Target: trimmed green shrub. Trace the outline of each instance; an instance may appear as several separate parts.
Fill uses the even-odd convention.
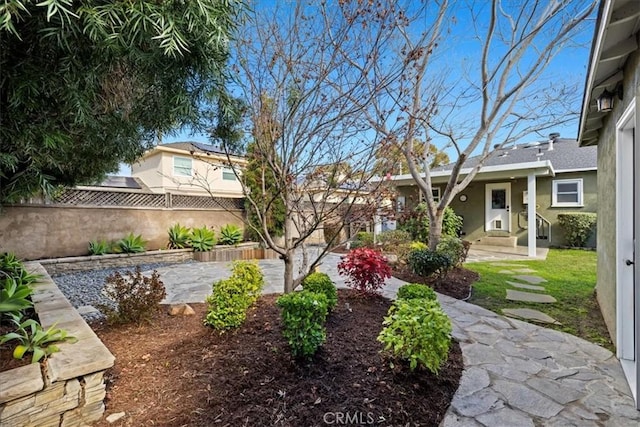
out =
[[[307,291],[324,294],[327,298],[328,309],[331,310],[337,305],[337,290],[335,285],[327,274],[318,272],[315,272],[308,275],[302,282],[303,289]]]
[[[105,315],[109,323],[139,323],[149,320],[160,307],[160,303],[166,296],[166,290],[157,271],[153,271],[151,276],[144,276],[141,272],[140,267],[136,267],[135,272],[127,271],[123,277],[118,271],[107,277],[103,292],[115,305],[115,308],[107,305],[99,305],[98,307]]]
[[[89,242],[88,250],[91,255],[101,255],[109,253],[111,248],[111,244],[105,240],[93,240]]]
[[[168,229],[169,242],[167,247],[170,249],[182,249],[190,247],[190,229],[177,223]]]
[[[436,251],[426,250],[415,250],[410,252],[408,258],[408,264],[414,273],[424,277],[428,277],[436,273],[443,276],[453,266],[452,262],[448,255]]]
[[[425,367],[430,371],[437,374],[440,367],[448,358],[452,329],[450,320],[442,310],[437,300],[419,299],[399,299],[394,302],[383,322],[383,328],[377,339],[385,345],[384,350],[393,358],[408,361],[410,370],[414,370],[419,367]]]
[[[200,228],[194,228],[191,232],[189,239],[194,250],[200,252],[210,251],[216,245],[216,240],[214,231],[204,226]]]
[[[361,232],[356,233],[355,240],[352,242],[351,247],[353,249],[364,247],[373,247],[374,242],[374,238],[373,233],[361,231]]]
[[[325,340],[326,334],[324,325],[328,311],[327,298],[323,293],[317,293],[304,290],[303,291],[290,293],[282,296],[277,300],[277,305],[282,308],[283,335],[289,344],[293,356],[297,358],[309,358],[314,355]]]
[[[565,237],[569,245],[573,247],[584,247],[587,241],[592,234],[597,221],[597,215],[594,213],[563,213],[557,215],[558,222],[565,232]]]
[[[437,251],[448,256],[451,260],[451,266],[460,266],[466,259],[466,253],[465,246],[462,240],[456,237],[450,236],[443,236],[437,246]]]
[[[388,251],[393,251],[393,248],[410,242],[411,238],[410,234],[404,230],[389,230],[381,232],[378,236],[378,241],[382,247],[383,250]]]
[[[132,233],[130,233],[123,238],[117,241],[115,244],[119,251],[125,253],[140,253],[145,251],[145,245],[146,243],[143,239],[141,235],[135,235]]]
[[[208,311],[203,323],[220,330],[224,330],[241,326],[246,318],[246,311],[258,298],[264,284],[264,277],[256,262],[242,261],[237,261],[233,263],[232,273],[230,277],[214,283],[212,294],[205,299],[208,306]]]
[[[236,225],[232,224],[228,224],[220,228],[218,244],[225,245],[235,245],[241,242],[243,234],[241,228]]]
[[[426,203],[422,202],[415,207],[412,211],[408,211],[399,218],[398,223],[398,228],[409,233],[412,240],[428,243],[429,237],[429,217],[427,211],[427,207]],[[460,230],[462,229],[463,221],[462,217],[458,216],[450,206],[446,206],[443,214],[442,235],[458,237]]]
[[[400,287],[397,294],[397,299],[418,299],[437,300],[437,296],[434,290],[428,286],[423,284],[417,284],[407,284]]]

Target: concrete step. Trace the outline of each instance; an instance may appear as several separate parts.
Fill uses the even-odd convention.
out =
[[[492,246],[511,247],[515,248],[517,244],[517,237],[513,236],[485,236],[480,239],[477,243],[479,245]]]

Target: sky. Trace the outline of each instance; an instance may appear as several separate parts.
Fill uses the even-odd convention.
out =
[[[595,12],[587,22],[583,31],[575,40],[574,44],[556,56],[540,81],[540,85],[552,86],[556,85],[560,86],[564,82],[575,85],[575,91],[582,93],[586,76],[591,43],[595,21]],[[486,3],[476,1],[478,16],[472,23],[468,14],[461,12],[456,14],[448,35],[448,49],[445,53],[447,61],[452,65],[453,75],[466,68],[472,75],[477,71],[477,66],[478,43],[470,37],[473,24],[481,27],[487,24],[487,19]],[[185,141],[192,141],[204,143],[210,142],[206,134],[192,134],[190,129],[179,129],[172,135],[164,135],[162,143]],[[553,127],[548,132],[559,132],[563,138],[576,138],[578,131],[577,114],[573,121]],[[265,0],[257,2],[256,11],[269,6],[272,2]],[[532,135],[524,141],[518,141],[524,143],[544,139],[542,135],[538,136]],[[580,111],[580,99],[576,99],[576,104],[569,107],[576,112]],[[462,116],[478,114],[471,105],[468,112],[462,112]],[[124,166],[119,173],[130,174],[128,167]],[[457,74],[451,78],[460,78]]]

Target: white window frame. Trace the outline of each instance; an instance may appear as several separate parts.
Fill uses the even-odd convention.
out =
[[[228,166],[223,166],[222,169],[222,179],[226,181],[237,181],[237,177],[236,176],[233,168]],[[224,176],[233,176],[228,178]]]
[[[434,201],[434,202],[439,203],[440,201],[441,194],[440,187],[432,187],[432,193]],[[421,191],[420,193],[421,197],[421,201],[426,201],[426,197],[425,197],[423,192]]]
[[[190,177],[193,176],[193,159],[188,157],[180,156],[173,156],[173,175],[176,176]],[[181,169],[185,169],[184,166],[180,166],[176,169],[176,159],[187,160],[189,161],[190,165],[189,172],[188,174],[182,173],[180,171]]]
[[[561,179],[552,181],[552,207],[583,207],[583,178],[575,178],[573,179]],[[577,184],[577,194],[578,198],[577,202],[558,202],[557,198],[558,194],[558,184]],[[565,193],[568,194],[575,194],[573,193]]]

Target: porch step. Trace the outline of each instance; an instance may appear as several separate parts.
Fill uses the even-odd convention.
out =
[[[517,236],[486,236],[481,238],[477,242],[478,245],[495,246],[507,247],[511,247],[515,248],[517,245]]]

